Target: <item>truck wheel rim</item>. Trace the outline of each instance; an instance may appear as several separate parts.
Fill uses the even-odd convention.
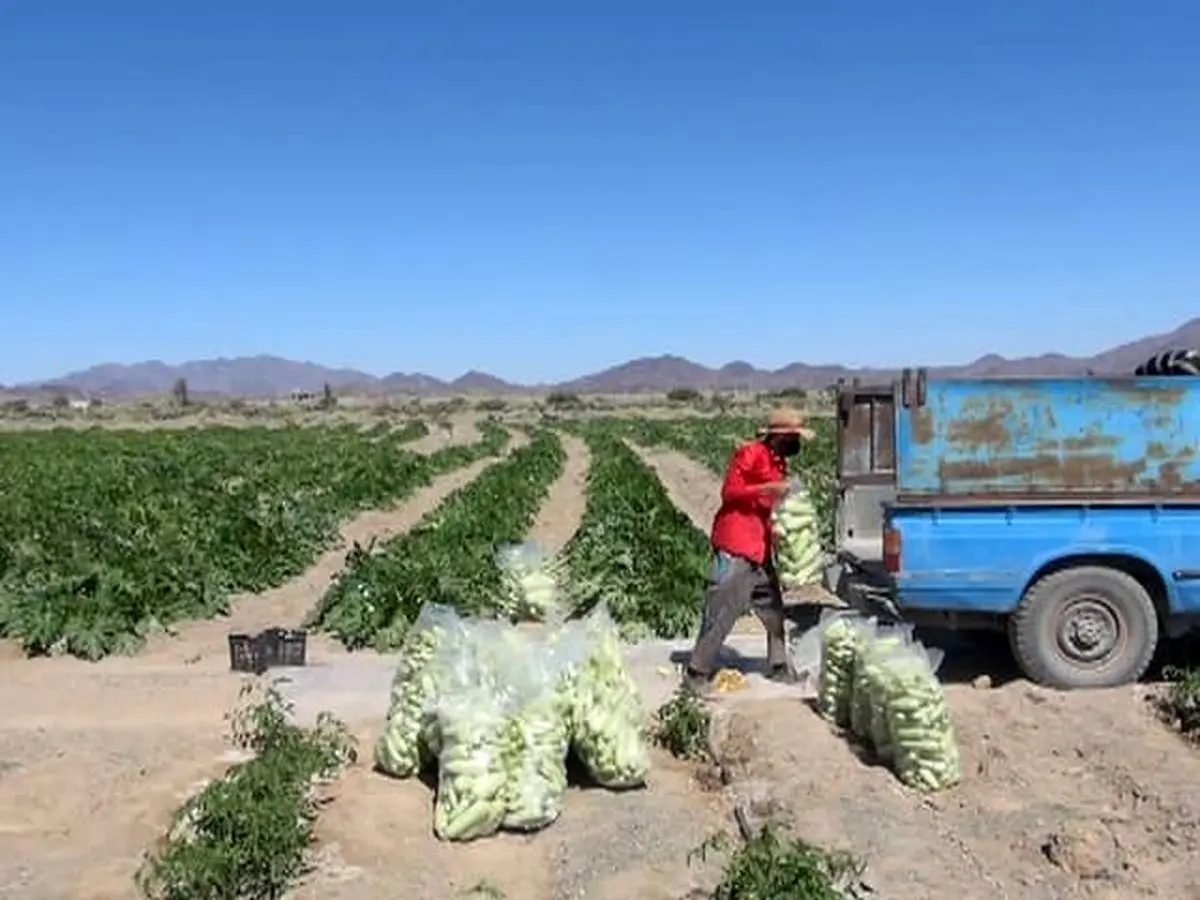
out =
[[[1087,665],[1095,665],[1105,662],[1117,649],[1123,635],[1119,618],[1112,606],[1101,597],[1090,596],[1076,599],[1065,607],[1059,617],[1057,632],[1057,641],[1060,649],[1071,661]]]

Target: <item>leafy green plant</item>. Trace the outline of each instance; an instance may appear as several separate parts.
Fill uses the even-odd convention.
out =
[[[562,473],[566,456],[559,438],[550,431],[536,431],[531,442],[484,471],[477,479],[450,495],[412,530],[380,546],[353,547],[345,566],[321,600],[310,624],[331,634],[350,648],[372,646],[381,650],[397,649],[424,602],[445,603],[465,613],[493,612],[502,591],[502,575],[495,558],[498,544],[520,541],[528,531],[554,480]]]
[[[1159,707],[1165,718],[1185,736],[1193,739],[1200,738],[1200,668],[1167,667],[1163,673],[1168,685],[1165,695],[1159,699]]]
[[[581,525],[565,549],[575,607],[584,613],[603,601],[628,638],[644,636],[679,637],[693,634],[698,626],[700,601],[705,585],[709,554],[708,540],[671,501],[655,473],[623,442],[621,425],[602,420],[579,427],[589,447],[592,462],[588,476],[586,506]]]
[[[799,839],[783,837],[779,826],[767,824],[735,848],[728,834],[716,835],[695,851],[694,856],[705,860],[712,851],[730,854],[723,876],[712,896],[712,900],[859,900],[867,895],[861,881],[866,866],[850,854],[843,851],[827,851]]]
[[[208,617],[226,612],[229,592],[265,590],[302,571],[335,540],[340,522],[355,512],[403,499],[438,475],[501,451],[509,438],[503,427],[484,426],[481,441],[424,456],[405,450],[404,443],[426,432],[417,422],[395,432],[363,432],[353,425],[328,428],[207,428],[178,431],[59,431],[9,434],[0,445],[0,495],[4,500],[4,516],[0,518],[0,637],[18,639],[28,654],[68,653],[89,659],[135,650],[145,637],[181,619]]]
[[[698,761],[706,759],[710,756],[709,736],[711,727],[711,713],[694,695],[686,691],[680,690],[657,710],[652,736],[657,743],[677,758]]]
[[[153,900],[263,900],[280,897],[305,870],[305,860],[319,806],[313,782],[333,777],[356,758],[356,746],[342,724],[323,713],[314,729],[304,729],[290,723],[290,709],[273,687],[260,700],[243,692],[244,705],[230,718],[233,744],[256,753],[253,759],[230,768],[226,774],[186,802],[177,815],[165,839],[148,856],[135,879],[141,894]]]

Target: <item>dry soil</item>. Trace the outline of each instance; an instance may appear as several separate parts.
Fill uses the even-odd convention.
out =
[[[380,723],[349,722],[362,742],[362,759],[334,786],[318,827],[317,867],[296,896],[350,900],[395,896],[444,900],[505,896],[513,900],[677,900],[715,877],[714,866],[688,866],[688,852],[718,829],[732,829],[731,807],[739,802],[757,817],[783,817],[809,839],[852,849],[865,857],[877,896],[898,900],[1101,898],[1200,899],[1200,758],[1149,714],[1145,688],[1059,695],[1015,680],[994,690],[951,684],[947,689],[966,764],[966,782],[954,791],[924,800],[903,789],[888,772],[865,761],[796,697],[718,699],[719,747],[732,783],[720,790],[690,767],[658,754],[650,788],[625,795],[574,787],[559,822],[537,836],[502,837],[466,846],[440,845],[429,832],[432,792],[428,784],[393,781],[370,771],[370,750]],[[137,657],[89,664],[70,659],[19,660],[9,647],[0,663],[0,898],[127,898],[141,853],[163,833],[173,810],[206,779],[218,776],[231,759],[222,734],[243,678],[228,673],[223,638],[232,626],[249,628],[303,619],[341,563],[343,547],[286,586],[237,603],[232,621],[190,624]],[[532,534],[554,546],[567,539],[581,511],[587,461],[576,441],[568,443],[569,462]],[[484,466],[448,476],[398,509],[364,515],[345,526],[347,541],[401,532]],[[715,498],[712,474],[671,454],[649,454],[677,504],[707,526]],[[310,653],[316,666],[342,651],[314,639]]]

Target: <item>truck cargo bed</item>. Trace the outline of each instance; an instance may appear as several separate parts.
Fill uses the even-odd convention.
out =
[[[896,492],[898,502],[928,502],[935,498],[985,502],[1060,499],[1072,502],[1150,499],[1165,502],[1200,502],[1200,378],[1156,378],[933,380],[923,383],[918,395],[907,404],[896,403]]]

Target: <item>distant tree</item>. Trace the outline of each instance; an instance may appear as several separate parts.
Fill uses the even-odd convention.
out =
[[[578,395],[573,393],[561,392],[551,392],[546,399],[546,404],[551,407],[560,408],[571,408],[583,406],[583,402]]]
[[[184,407],[188,406],[188,388],[187,379],[180,377],[174,384],[172,390],[172,397],[179,406]]]
[[[320,407],[325,410],[331,410],[336,406],[337,400],[333,393],[331,386],[327,381],[323,386],[323,391],[322,398],[320,402]]]
[[[55,394],[52,400],[52,406],[56,409],[66,409],[69,405],[69,397],[64,393],[59,393]]]
[[[700,391],[690,388],[674,388],[667,392],[666,397],[669,402],[678,403],[692,403],[697,402],[701,399],[701,395]]]

